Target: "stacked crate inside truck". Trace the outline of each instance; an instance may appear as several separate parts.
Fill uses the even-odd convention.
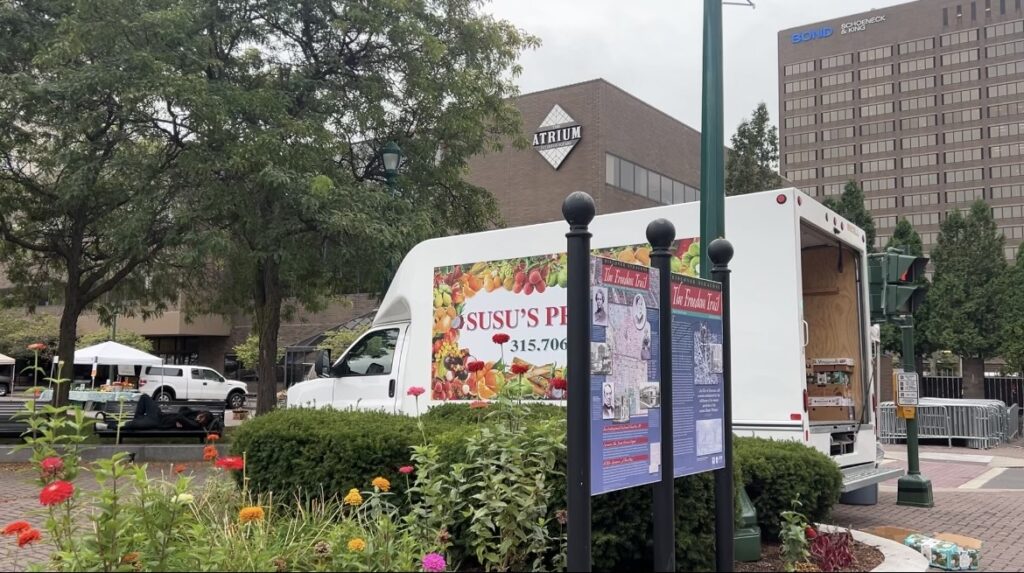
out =
[[[808,388],[811,421],[827,421],[846,422],[856,420],[856,415],[851,380],[855,361],[851,358],[816,358],[810,360]]]

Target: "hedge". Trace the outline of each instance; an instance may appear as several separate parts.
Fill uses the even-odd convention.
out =
[[[405,485],[396,468],[409,462],[411,446],[423,442],[415,418],[371,412],[289,409],[260,416],[239,427],[231,444],[233,453],[247,455],[247,472],[252,490],[283,496],[341,495],[378,474],[390,479],[397,488]],[[788,509],[798,495],[804,511],[812,521],[822,521],[839,497],[841,474],[829,457],[796,442],[774,442],[751,438],[735,438],[736,487],[743,483],[756,507],[765,540],[778,537],[779,512]],[[592,498],[594,570],[652,569],[651,489],[642,487]],[[689,570],[714,570],[714,479],[711,473],[681,478],[676,482],[677,560]],[[465,438],[475,433],[476,426],[488,413],[461,405],[450,404],[436,407],[422,417],[427,436],[439,448],[442,461],[455,464],[465,453]],[[539,405],[530,407],[527,420],[565,419],[563,409]],[[553,470],[565,471],[563,459]],[[564,489],[553,494],[564,499]]]

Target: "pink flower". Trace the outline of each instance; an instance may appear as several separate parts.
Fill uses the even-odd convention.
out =
[[[44,475],[53,475],[60,471],[64,468],[64,463],[61,457],[47,457],[41,461],[41,468],[43,471]]]
[[[47,349],[47,345],[42,342],[37,342],[27,346],[27,349],[35,352],[39,352],[43,351]]]
[[[398,469],[399,473],[404,475],[408,475],[414,472],[414,468],[415,467],[411,466],[406,465],[408,466],[403,466]]]
[[[492,340],[495,343],[500,345],[506,343],[510,340],[510,335],[503,333],[497,333],[493,335]]]
[[[445,571],[447,566],[445,559],[443,556],[437,553],[427,553],[422,559],[422,567],[424,572],[439,573]]]
[[[51,483],[42,489],[39,498],[42,505],[50,506],[65,502],[74,494],[75,489],[72,483],[62,480],[58,480]]]
[[[415,397],[418,397],[423,394],[426,390],[422,387],[414,386],[407,389],[407,395]]]

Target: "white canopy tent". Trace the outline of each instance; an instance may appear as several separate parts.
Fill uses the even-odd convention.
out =
[[[5,395],[13,391],[14,387],[15,372],[16,368],[14,359],[3,354],[0,354],[0,395]],[[9,374],[6,370],[9,365]]]
[[[110,340],[96,345],[76,350],[74,357],[74,363],[78,365],[88,365],[92,364],[105,365],[162,365],[162,360],[158,357],[125,345]]]
[[[0,366],[6,366],[15,364],[15,359],[14,359],[3,354],[0,354]]]

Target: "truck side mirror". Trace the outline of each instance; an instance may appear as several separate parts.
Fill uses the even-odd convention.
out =
[[[314,368],[316,374],[320,377],[329,377],[331,360],[330,349],[326,349],[321,351],[317,361],[316,362]]]

